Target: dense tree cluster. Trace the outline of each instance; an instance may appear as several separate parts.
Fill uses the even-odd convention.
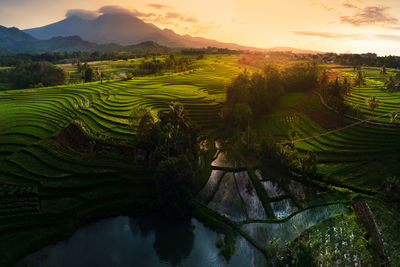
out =
[[[74,52],[57,52],[35,53],[26,53],[7,55],[0,55],[0,66],[15,66],[21,61],[26,61],[30,60],[34,62],[42,61],[46,61],[54,63],[70,63],[78,61],[84,62],[91,61],[116,60],[126,60],[134,58],[148,57],[157,56],[164,54],[168,54],[169,50],[165,51],[152,51],[150,48],[149,50],[137,51],[138,50],[128,51],[130,50],[122,51],[106,51],[84,52],[80,51]]]
[[[380,57],[373,53],[368,53],[366,54],[347,54],[335,55],[334,59],[334,63],[343,65],[358,66],[373,66],[378,67],[385,66],[391,68],[400,68],[400,56],[384,56]]]
[[[276,66],[272,65],[267,65],[261,73],[257,72],[250,75],[246,70],[237,77],[228,85],[226,90],[227,96],[221,114],[223,121],[223,127],[226,131],[233,132],[240,132],[250,128],[251,121],[256,121],[272,109],[278,98],[286,91],[307,91],[316,88],[318,84],[319,70],[318,66],[311,62],[293,64],[285,69],[280,69]]]
[[[181,218],[186,216],[190,213],[191,199],[191,185],[194,177],[194,173],[198,170],[198,159],[199,147],[197,139],[197,131],[187,116],[183,106],[178,103],[171,103],[169,112],[158,112],[159,121],[155,122],[153,115],[144,109],[134,110],[131,117],[131,123],[137,130],[136,138],[135,142],[137,149],[144,151],[145,157],[149,162],[151,168],[156,170],[155,174],[159,193],[159,202],[160,210],[164,212],[167,217],[176,218]]]
[[[283,78],[285,86],[285,90],[289,92],[290,91],[310,91],[316,89],[318,85],[318,79],[320,75],[320,69],[316,62],[312,61],[306,62],[300,62],[289,65],[283,72]]]
[[[190,64],[192,63],[192,59],[187,57],[175,57],[174,55],[170,55],[163,60],[160,60],[153,57],[151,61],[143,60],[138,66],[134,66],[131,72],[132,76],[139,76],[153,74],[160,74],[164,71],[167,70],[180,71],[184,71],[188,69]]]
[[[350,111],[348,110],[352,108],[347,104],[346,104],[344,100],[344,96],[351,94],[351,83],[346,77],[342,80],[337,77],[333,80],[329,80],[329,77],[325,69],[320,77],[319,85],[318,89],[328,104],[333,107],[337,110],[343,112]],[[357,76],[352,83],[357,83]],[[363,83],[365,82],[358,81],[358,83]],[[362,77],[364,76],[359,76]]]
[[[263,162],[270,162],[268,166],[272,166],[280,168],[285,172],[291,172],[310,177],[316,176],[317,172],[317,161],[318,163],[317,155],[311,152],[304,153],[300,153],[293,145],[280,145],[272,144],[266,141],[264,141],[257,150],[259,158],[263,160]]]
[[[240,51],[228,49],[229,48],[221,48],[210,47],[206,48],[192,48],[184,49],[181,51],[182,55],[194,55],[213,54],[227,54],[229,55],[234,54],[239,54],[240,52]]]
[[[19,89],[35,87],[51,86],[58,85],[65,83],[67,75],[63,70],[55,65],[48,62],[34,62],[30,61],[24,62],[20,61],[15,68],[7,70],[1,72],[0,77],[0,81],[5,82],[11,84],[12,88]]]
[[[184,49],[163,47],[151,42],[140,44],[110,51],[101,51],[87,52],[83,51],[69,52],[57,52],[35,53],[25,53],[0,55],[0,66],[16,66],[21,61],[34,61],[32,62],[46,61],[54,63],[70,63],[79,61],[82,62],[94,61],[113,60],[126,60],[134,58],[150,58],[162,55],[173,55],[196,56],[207,54],[238,54],[239,51],[212,47],[201,49]]]
[[[82,63],[78,61],[76,64],[77,66],[77,70],[80,74],[83,81],[86,82],[100,81],[103,82],[103,79],[107,79],[109,78],[107,74],[104,72],[100,71],[100,69],[98,68],[94,68],[92,67],[87,63],[82,64]]]

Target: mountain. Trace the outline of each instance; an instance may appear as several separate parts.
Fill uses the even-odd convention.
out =
[[[26,33],[23,32],[16,28],[7,28],[0,25],[0,54],[36,52],[58,52],[89,51],[131,51],[144,52],[149,51],[161,53],[165,53],[172,49],[171,48],[160,45],[152,41],[148,41],[133,45],[125,46],[111,43],[107,44],[102,44],[100,45],[96,43],[83,40],[80,36],[72,36],[60,37],[62,36],[53,37],[47,40],[39,40]]]
[[[16,28],[7,28],[3,26],[0,25],[0,53],[4,53],[16,51],[20,51],[25,45],[29,45],[35,42],[37,40],[36,39],[28,34],[25,33]]]
[[[84,51],[91,51],[114,50],[118,50],[122,48],[122,46],[114,44],[99,45],[95,43],[82,40],[79,36],[56,37],[46,40],[39,40],[24,32],[16,28],[7,28],[3,26],[0,26],[0,54],[31,52],[61,52]]]
[[[225,43],[200,37],[193,37],[189,35],[180,35],[169,29],[160,29],[154,25],[143,21],[129,14],[104,14],[93,20],[88,20],[75,16],[69,17],[61,21],[45,26],[22,31],[16,28],[7,28],[0,25],[0,54],[11,53],[34,52],[54,52],[124,50],[131,50],[144,51],[148,50],[165,51],[169,49],[168,47],[193,48],[215,47],[222,48],[227,48],[235,50],[245,50],[265,52],[276,51],[291,51],[294,53],[318,53],[313,51],[303,50],[287,47],[279,47],[267,49],[244,46],[232,43]]]
[[[92,42],[101,44],[112,43],[116,43],[122,45],[128,45],[135,44],[147,41],[152,41],[164,46],[173,47],[182,47],[199,48],[210,47],[227,48],[235,50],[247,50],[267,52],[270,50],[268,49],[237,45],[232,43],[225,43],[200,37],[193,37],[189,35],[180,35],[169,29],[161,29],[150,23],[147,23],[129,14],[119,13],[121,14],[104,14],[92,20],[87,20],[76,16],[72,16],[58,22],[46,26],[24,30],[24,32],[29,34],[38,39],[49,39],[58,36],[66,37],[69,36],[79,36],[83,39]],[[278,51],[289,51],[296,52],[296,48],[285,48]],[[304,54],[305,50],[298,50]]]
[[[49,39],[53,37],[60,36],[65,37],[75,35],[79,36],[83,39],[88,41],[102,44],[107,43],[117,43],[123,45],[128,45],[140,43],[146,41],[153,41],[163,45],[174,47],[182,45],[172,38],[168,37],[162,30],[151,24],[143,22],[142,20],[128,14],[106,14],[100,16],[96,19],[92,20],[86,20],[76,16],[70,17],[58,22],[43,27],[25,30],[24,32],[29,34],[38,39]]]

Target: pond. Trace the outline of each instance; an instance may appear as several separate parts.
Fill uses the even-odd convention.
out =
[[[221,235],[206,227],[194,218],[176,223],[166,223],[154,215],[137,217],[127,217],[123,216],[105,219],[80,228],[68,239],[46,247],[35,253],[29,255],[17,263],[17,266],[108,266],[243,266],[265,266],[265,259],[261,253],[250,246],[246,240],[238,236],[236,243],[237,250],[228,263],[221,255],[216,245],[217,240]]]

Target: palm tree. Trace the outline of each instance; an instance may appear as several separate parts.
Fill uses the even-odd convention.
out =
[[[390,93],[392,93],[398,90],[399,89],[399,85],[395,78],[396,77],[390,76],[388,77],[390,78],[385,81],[386,90]]]
[[[358,70],[356,75],[353,81],[354,85],[358,86],[359,88],[359,89],[366,84],[364,75],[362,71],[360,70]]]
[[[347,78],[345,77],[342,84],[342,87],[344,95],[350,95],[351,93],[351,86]]]
[[[173,127],[178,129],[182,127],[182,128],[186,129],[189,128],[190,124],[189,118],[187,116],[183,105],[177,102],[174,102],[169,105],[170,109],[169,117],[171,124],[172,122]]]
[[[369,99],[366,99],[365,102],[368,107],[372,110],[372,115],[374,118],[374,111],[382,104],[382,100],[381,102],[377,97],[373,96]]]
[[[322,95],[325,96],[326,96],[327,90],[329,83],[329,77],[327,72],[326,69],[324,69],[320,78],[320,87],[322,90]]]
[[[386,67],[387,66],[383,65],[380,70],[380,74],[382,75],[386,75],[387,74]]]
[[[165,116],[167,123],[166,127],[167,133],[167,144],[168,158],[169,154],[170,142],[174,143],[173,144],[175,149],[177,148],[177,140],[178,136],[182,133],[191,131],[191,127],[192,125],[190,120],[186,114],[185,110],[183,105],[177,102],[173,102],[169,105],[170,111]]]
[[[396,121],[398,117],[398,113],[396,112],[392,112],[390,115],[390,123],[392,123]]]

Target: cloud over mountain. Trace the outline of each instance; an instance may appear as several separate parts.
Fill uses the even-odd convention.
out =
[[[111,15],[120,14],[127,14],[132,15],[132,16],[141,18],[146,17],[150,17],[156,15],[152,13],[147,13],[141,12],[135,9],[129,9],[121,6],[113,5],[107,5],[109,6],[104,6],[99,9],[98,12],[98,13],[105,14],[113,14]]]
[[[91,20],[95,19],[101,15],[105,15],[108,14],[112,15],[119,14],[127,14],[135,17],[142,18],[146,18],[151,17],[156,15],[153,13],[147,13],[141,12],[135,9],[129,9],[121,6],[115,5],[108,5],[100,8],[96,11],[87,10],[81,9],[71,9],[66,12],[66,17],[68,18],[74,16],[80,17],[80,18],[84,19]]]
[[[109,6],[104,6],[95,11],[86,10],[82,9],[72,9],[67,11],[66,16],[67,18],[75,16],[88,20],[92,20],[102,15],[127,14],[144,20],[151,23],[159,23],[169,25],[174,25],[177,23],[188,23],[190,24],[199,23],[199,21],[196,17],[192,16],[182,13],[173,11],[169,11],[165,13],[150,13],[142,12],[138,10],[134,9],[129,9],[121,6],[115,5],[107,5]],[[159,4],[152,4],[147,5],[158,10],[167,9],[172,8],[170,6]]]
[[[92,11],[80,9],[71,9],[67,11],[66,16],[68,18],[74,16],[80,17],[80,18],[88,20],[96,19],[99,15],[99,13],[95,11]]]

